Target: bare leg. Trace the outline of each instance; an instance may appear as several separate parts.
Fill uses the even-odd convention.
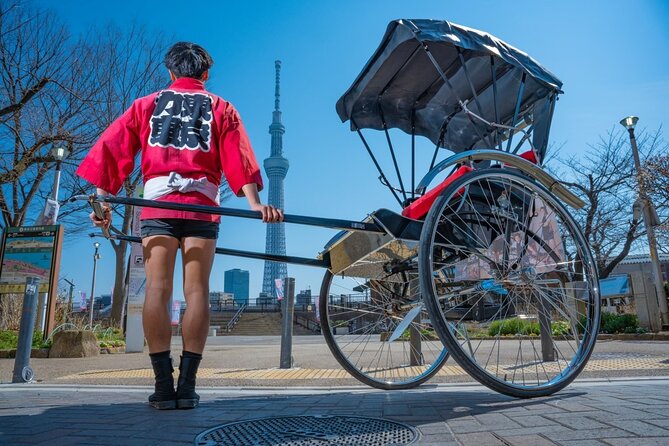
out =
[[[178,239],[169,236],[157,235],[142,239],[143,247],[146,277],[145,300],[143,310],[143,326],[149,349],[149,353],[156,353],[170,350],[171,336],[170,316],[168,307],[173,287],[173,278],[176,255],[179,245]]]
[[[216,240],[193,237],[184,237],[182,241],[183,274],[184,282],[183,289],[186,302],[186,310],[183,317],[182,326],[183,350],[201,355],[206,342],[209,326],[209,280],[215,252]]]

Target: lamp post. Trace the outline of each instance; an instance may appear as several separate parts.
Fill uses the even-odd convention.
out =
[[[654,221],[652,204],[647,195],[644,186],[640,161],[634,130],[639,118],[634,116],[629,116],[619,122],[628,130],[636,169],[639,191],[639,199],[641,204],[644,223],[647,233],[650,255],[653,280],[658,300],[662,323],[664,325],[669,325],[669,314],[667,301],[662,280],[662,273],[657,251],[656,240],[654,232]]]
[[[61,173],[61,165],[63,160],[68,156],[69,152],[66,148],[62,147],[54,147],[51,152],[53,156],[56,161],[56,167],[54,180],[54,184],[52,194],[52,198],[57,201],[58,199],[59,185]]]
[[[51,154],[56,162],[56,166],[51,196],[45,201],[44,209],[37,222],[38,225],[51,225],[56,224],[59,209],[58,196],[61,173],[61,167],[62,161],[70,154],[67,148],[54,146],[51,151]]]
[[[93,259],[94,264],[93,269],[92,282],[90,303],[89,316],[89,324],[92,330],[93,326],[94,299],[95,288],[96,272],[97,260],[101,258],[98,251],[99,249],[100,243],[96,241],[94,244],[95,249]]]

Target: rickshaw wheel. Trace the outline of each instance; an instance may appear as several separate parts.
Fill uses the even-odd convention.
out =
[[[423,306],[418,288],[419,283],[414,261],[414,269],[385,274],[377,279],[335,276],[328,269],[322,282],[319,303],[321,329],[330,350],[341,366],[359,381],[376,388],[388,390],[413,388],[428,380],[439,371],[448,358],[448,354],[438,337],[425,322],[428,316]],[[406,317],[412,317],[412,322],[406,321],[403,329],[402,322]],[[421,306],[421,311],[412,309]]]
[[[430,318],[440,338],[459,365],[475,379],[492,389],[511,396],[527,398],[549,395],[565,387],[581,372],[594,348],[600,321],[600,300],[596,265],[584,236],[569,212],[548,190],[530,178],[509,169],[481,169],[461,177],[444,190],[433,204],[426,218],[421,235],[419,257],[420,281]]]

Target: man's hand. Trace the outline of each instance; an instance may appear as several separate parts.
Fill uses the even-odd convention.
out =
[[[284,220],[283,211],[270,205],[265,205],[259,203],[251,205],[251,210],[261,212],[262,216],[262,221],[266,223],[280,222]]]
[[[97,227],[103,228],[108,231],[111,225],[112,217],[112,212],[110,207],[102,205],[104,215],[104,219],[100,219],[96,216],[95,212],[91,212],[89,216],[93,223]]]

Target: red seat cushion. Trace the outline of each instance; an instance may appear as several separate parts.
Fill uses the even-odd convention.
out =
[[[429,191],[405,208],[403,209],[402,214],[403,216],[417,220],[423,218],[427,213],[439,194],[456,179],[473,170],[473,168],[466,166],[461,166],[441,183],[437,186]]]
[[[529,150],[519,155],[522,158],[533,163],[533,164],[537,164],[538,162],[537,158],[533,150]]]

